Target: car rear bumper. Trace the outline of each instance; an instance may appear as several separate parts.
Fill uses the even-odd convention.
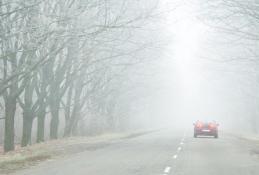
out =
[[[218,131],[216,130],[209,130],[206,129],[202,130],[194,130],[194,134],[197,135],[212,136],[214,136],[218,134]]]

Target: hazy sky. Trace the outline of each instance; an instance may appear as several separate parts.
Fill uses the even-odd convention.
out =
[[[248,96],[247,92],[255,92],[255,76],[251,70],[251,65],[245,65],[241,62],[225,62],[220,60],[233,58],[242,55],[246,49],[234,44],[231,40],[234,40],[233,36],[229,36],[207,25],[201,18],[199,11],[200,9],[199,4],[189,4],[188,1],[182,3],[175,1],[165,1],[165,11],[172,9],[176,4],[180,4],[176,9],[169,13],[165,13],[164,27],[165,35],[170,38],[170,44],[166,46],[162,58],[157,63],[160,74],[157,76],[157,80],[153,77],[153,85],[159,87],[157,91],[152,91],[152,96],[141,101],[146,104],[146,110],[139,109],[139,115],[157,124],[169,124],[176,123],[189,125],[197,119],[212,120],[220,121],[222,127],[232,127],[242,125],[244,126],[248,123],[244,121],[250,118],[248,117],[256,114],[255,108],[256,108],[255,98],[252,96]]]

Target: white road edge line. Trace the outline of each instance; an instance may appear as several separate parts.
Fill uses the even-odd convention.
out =
[[[177,157],[177,155],[174,155],[173,158],[176,159]]]
[[[180,151],[181,151],[182,148],[180,147],[179,146],[177,150]]]
[[[183,145],[185,143],[181,142],[180,141],[180,145]]]
[[[172,168],[168,166],[164,169],[164,173],[169,173],[171,169]]]

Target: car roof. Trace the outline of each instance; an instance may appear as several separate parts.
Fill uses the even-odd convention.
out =
[[[196,122],[209,123],[216,123],[216,121],[214,120],[209,121],[207,120],[197,120]]]

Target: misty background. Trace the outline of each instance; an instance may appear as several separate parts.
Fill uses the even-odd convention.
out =
[[[92,135],[108,132],[118,132],[126,130],[163,128],[168,127],[192,128],[192,123],[198,120],[214,120],[218,122],[221,130],[239,130],[258,133],[258,53],[258,1],[229,1],[219,0],[211,2],[206,0],[192,1],[149,0],[127,1],[104,0],[91,2],[78,0],[62,2],[58,0],[45,2],[36,0],[24,1],[15,1],[0,1],[1,26],[0,55],[0,82],[1,88],[0,113],[1,139],[0,143],[4,143],[4,138],[10,137],[9,141],[5,139],[6,150],[13,150],[12,137],[15,143],[20,143],[23,139],[23,146],[36,142],[68,136],[83,135]],[[39,131],[39,111],[43,110],[43,131]],[[14,117],[14,136],[8,133],[12,133],[12,128],[6,129]],[[29,128],[24,121],[30,116],[28,122],[32,121],[31,131],[24,128]],[[10,112],[6,109],[12,102],[16,104]],[[6,123],[7,118],[11,119]]]

